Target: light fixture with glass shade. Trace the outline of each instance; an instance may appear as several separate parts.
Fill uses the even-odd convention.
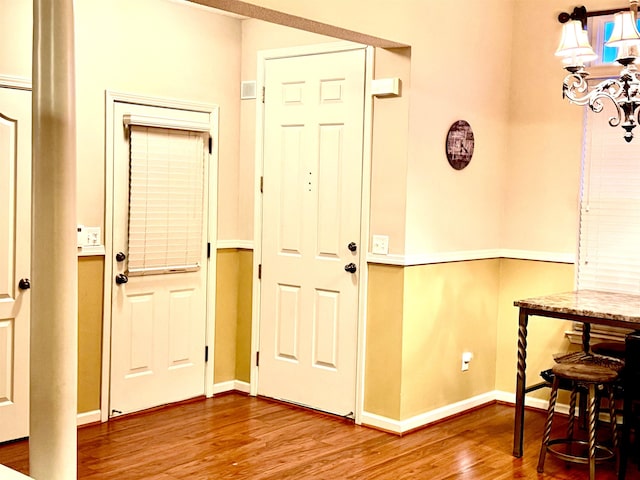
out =
[[[606,103],[612,104],[616,114],[608,119],[611,126],[620,126],[625,130],[624,139],[629,143],[633,138],[633,130],[640,121],[640,80],[635,62],[638,58],[640,47],[640,34],[637,29],[636,22],[639,0],[630,0],[630,10],[619,12],[614,15],[614,26],[610,37],[604,45],[617,48],[617,62],[623,67],[618,78],[607,79],[590,88],[586,79],[589,74],[585,68],[585,63],[595,60],[597,56],[589,42],[587,32],[583,27],[582,21],[578,19],[571,20],[564,23],[560,44],[555,55],[561,57],[565,69],[569,72],[563,83],[563,98],[567,98],[572,103],[579,105],[588,105],[595,114],[603,111]]]

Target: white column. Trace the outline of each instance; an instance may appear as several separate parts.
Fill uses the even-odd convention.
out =
[[[31,363],[30,386],[30,475],[37,480],[69,480],[77,477],[77,451],[76,428],[77,404],[77,262],[76,239],[76,164],[73,0],[33,0],[33,106],[32,255],[31,331],[30,354]]]

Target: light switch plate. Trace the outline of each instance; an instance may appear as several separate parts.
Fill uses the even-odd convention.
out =
[[[372,249],[372,253],[374,254],[387,255],[389,249],[388,244],[389,246],[389,237],[385,235],[373,235]]]
[[[101,245],[101,227],[89,227],[82,225],[78,225],[77,232],[77,247],[90,246],[96,246]]]

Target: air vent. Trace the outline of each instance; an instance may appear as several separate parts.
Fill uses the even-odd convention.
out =
[[[241,84],[241,99],[255,99],[257,95],[256,81],[242,81]]]

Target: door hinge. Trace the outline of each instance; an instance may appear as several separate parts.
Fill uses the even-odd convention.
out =
[[[265,103],[265,86],[263,86],[262,89],[262,103]]]
[[[209,354],[209,350],[208,346],[205,346],[205,363],[208,362]]]
[[[262,271],[262,266],[260,263],[258,266],[258,279],[261,279]]]
[[[212,154],[213,144],[213,140],[211,134],[209,137],[208,144],[208,148],[209,154]]]
[[[256,352],[256,367],[260,366],[259,365],[259,352],[260,351]]]
[[[211,252],[211,244],[209,241],[207,244],[207,258],[210,258]]]
[[[264,179],[264,178],[262,175],[260,178],[260,193],[263,193]]]

